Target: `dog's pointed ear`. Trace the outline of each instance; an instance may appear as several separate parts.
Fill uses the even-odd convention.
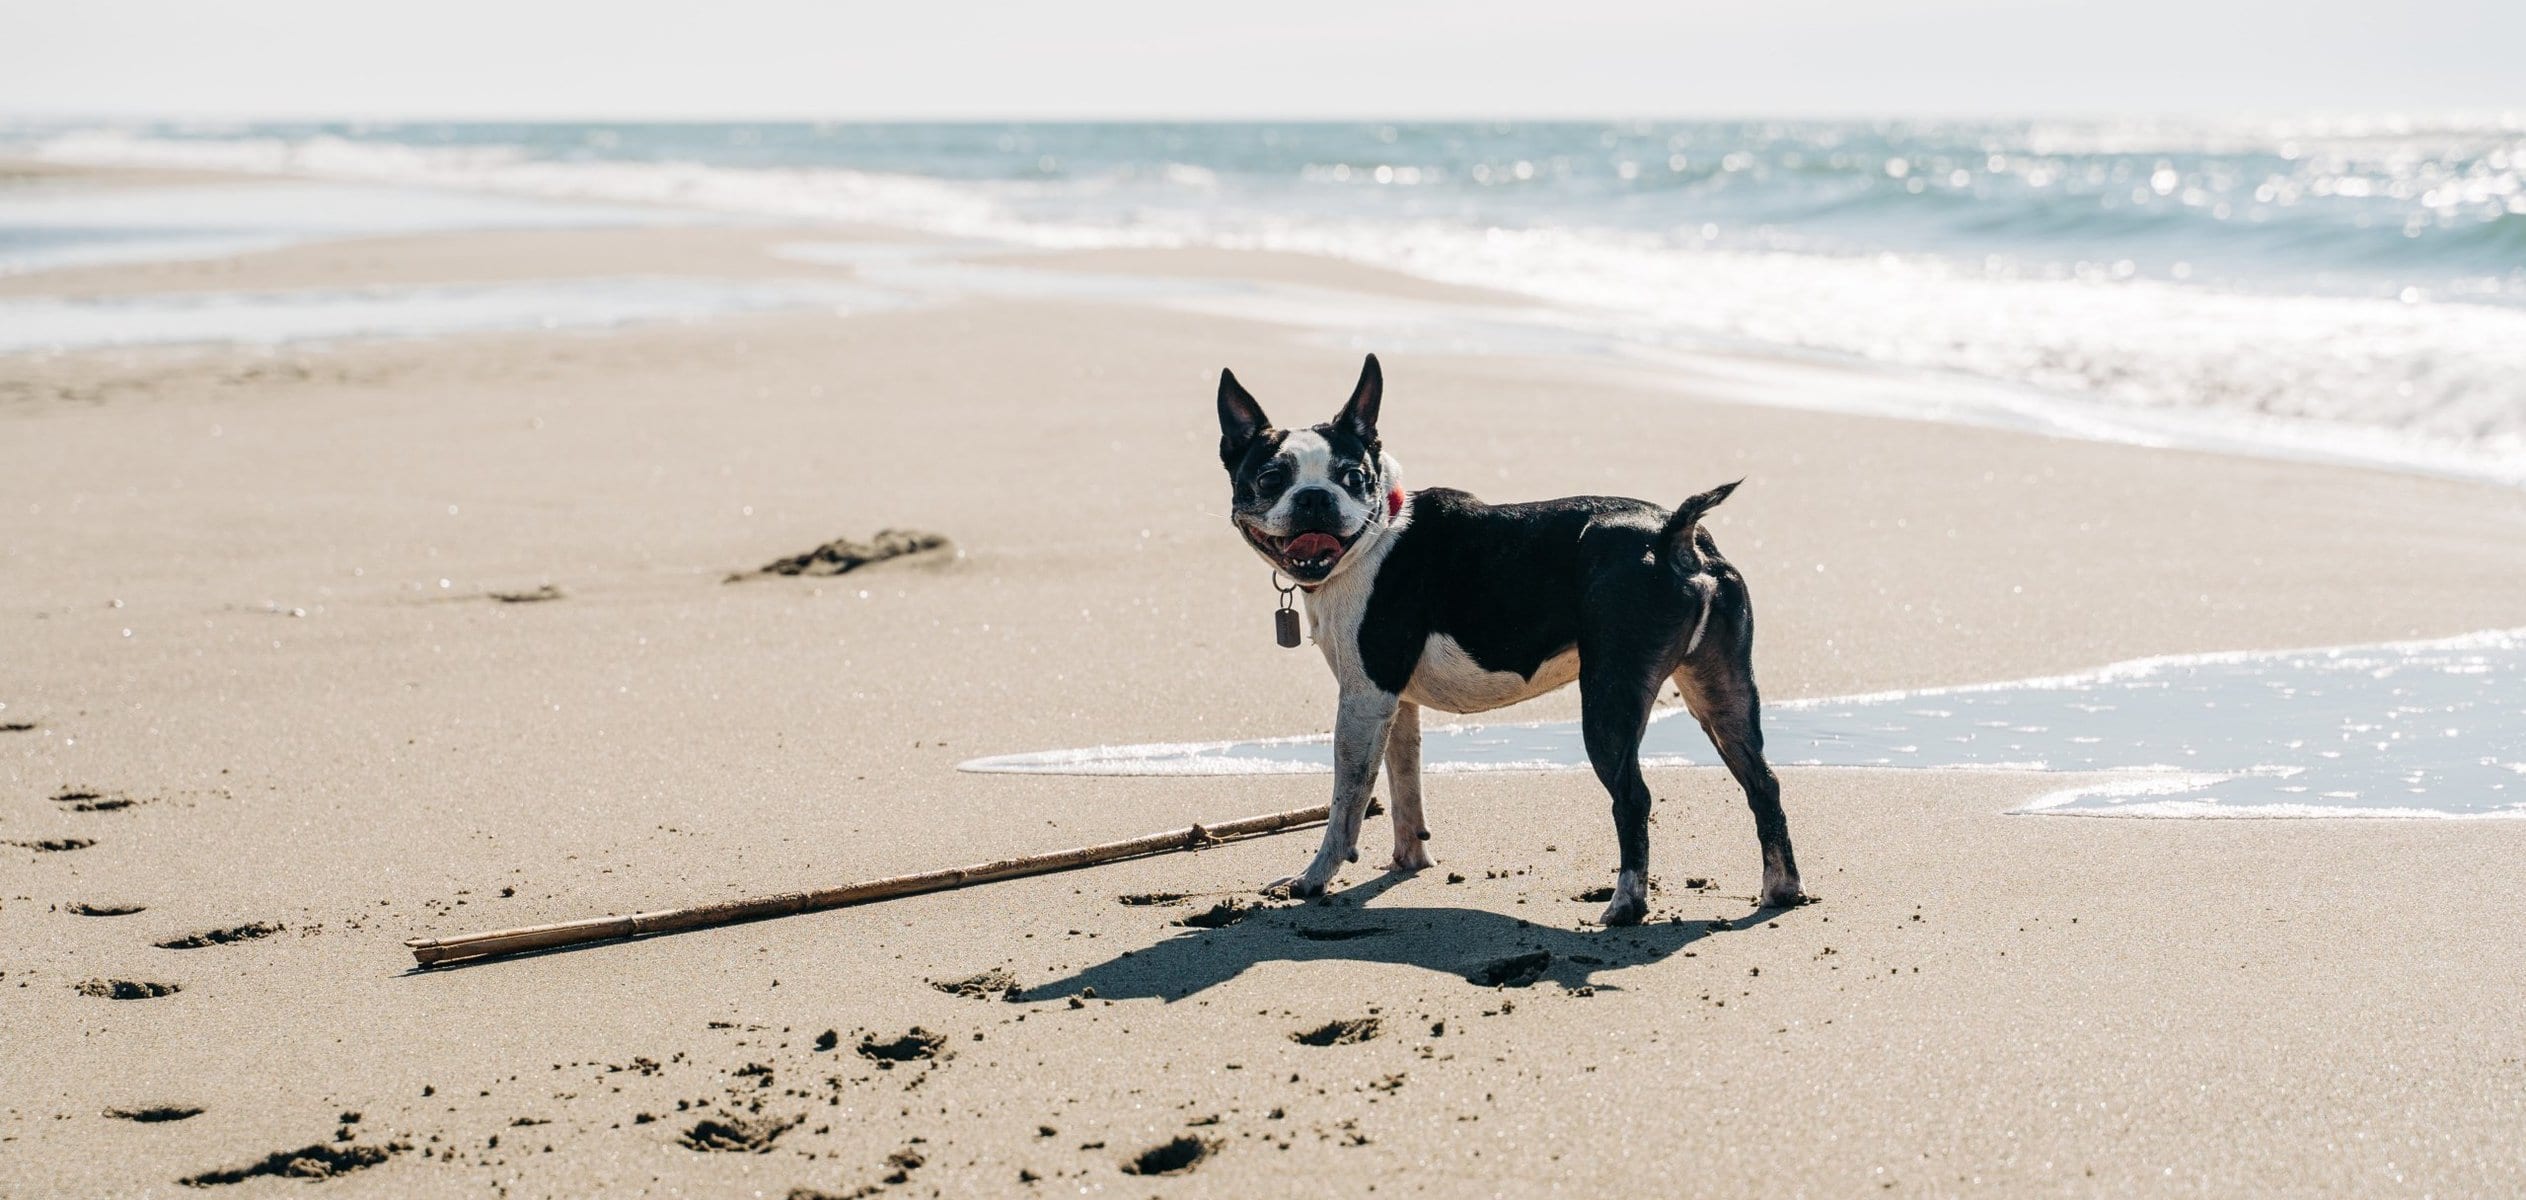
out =
[[[1219,384],[1217,403],[1221,432],[1220,452],[1223,462],[1232,467],[1254,439],[1270,429],[1269,420],[1256,401],[1238,382],[1231,371],[1223,369]]]
[[[1372,448],[1378,445],[1377,423],[1382,395],[1382,372],[1375,354],[1366,357],[1360,376],[1353,393],[1334,421],[1335,425],[1355,435]]]

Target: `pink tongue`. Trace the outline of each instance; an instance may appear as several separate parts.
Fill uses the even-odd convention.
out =
[[[1300,535],[1286,544],[1284,554],[1295,559],[1313,559],[1337,552],[1341,549],[1340,539],[1326,533],[1312,532]]]

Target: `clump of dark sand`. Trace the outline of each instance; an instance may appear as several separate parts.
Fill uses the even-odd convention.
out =
[[[845,538],[832,541],[805,553],[773,560],[755,571],[731,574],[727,582],[768,575],[793,576],[826,576],[843,574],[885,560],[920,554],[952,551],[953,543],[942,534],[919,530],[885,529],[865,543]]]
[[[724,1114],[699,1120],[680,1137],[679,1141],[689,1149],[705,1152],[767,1153],[781,1135],[802,1122],[802,1116],[779,1117]]]
[[[1319,1027],[1289,1034],[1291,1040],[1303,1045],[1318,1047],[1355,1044],[1376,1038],[1382,1031],[1382,1020],[1376,1017],[1331,1021]]]
[[[197,1187],[237,1184],[253,1178],[268,1177],[313,1181],[329,1179],[379,1165],[409,1147],[401,1143],[370,1146],[318,1143],[294,1150],[274,1152],[258,1162],[245,1167],[205,1172],[179,1180],[184,1186]]]
[[[907,1147],[891,1153],[886,1161],[890,1172],[883,1177],[883,1182],[890,1185],[908,1182],[912,1171],[916,1170],[925,1164],[926,1159],[917,1151]]]
[[[901,1037],[881,1042],[873,1035],[864,1036],[857,1048],[859,1054],[873,1061],[900,1062],[934,1059],[947,1041],[943,1035],[915,1026]]]
[[[0,843],[42,853],[74,851],[91,847],[96,844],[94,839],[72,837],[68,838],[24,840],[12,840],[5,843]]]
[[[180,985],[147,981],[93,978],[76,985],[76,989],[81,995],[118,1000],[135,1000],[163,997],[181,991]]]
[[[154,943],[160,948],[175,950],[195,949],[260,939],[283,931],[283,925],[255,922],[232,927],[201,932]]]
[[[1169,905],[1179,903],[1189,898],[1188,894],[1161,892],[1123,894],[1117,897],[1118,902],[1126,906],[1142,906]]]
[[[948,994],[969,998],[985,998],[996,995],[1002,995],[1018,987],[1018,982],[1014,975],[1004,969],[995,968],[963,979],[949,981],[931,980],[930,984],[934,989]]]
[[[1179,1175],[1189,1172],[1215,1152],[1220,1144],[1216,1141],[1189,1135],[1183,1135],[1147,1149],[1123,1164],[1121,1169],[1127,1174],[1146,1176]]]
[[[1550,967],[1553,958],[1549,951],[1538,950],[1497,959],[1482,965],[1467,975],[1468,981],[1484,987],[1528,987],[1537,982]]]

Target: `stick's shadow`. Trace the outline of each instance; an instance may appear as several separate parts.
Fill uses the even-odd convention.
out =
[[[1262,909],[1234,924],[1214,929],[1192,928],[1146,949],[1132,951],[1010,995],[1012,1001],[1035,1002],[1072,996],[1091,988],[1096,998],[1182,1000],[1269,962],[1353,961],[1416,966],[1483,986],[1551,981],[1569,990],[1584,986],[1612,990],[1613,985],[1595,983],[1596,973],[1661,962],[1718,931],[1750,929],[1773,921],[1787,909],[1759,907],[1723,920],[1685,918],[1620,929],[1575,929],[1472,908],[1369,906],[1409,875],[1389,874],[1316,902]],[[1595,909],[1571,904],[1568,913],[1552,914],[1557,898],[1537,913],[1549,921],[1563,921]],[[1550,957],[1537,964],[1538,951]]]

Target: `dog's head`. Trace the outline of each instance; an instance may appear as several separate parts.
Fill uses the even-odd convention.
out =
[[[1220,452],[1233,488],[1232,523],[1270,566],[1310,588],[1333,578],[1366,543],[1385,534],[1401,516],[1403,493],[1392,459],[1382,453],[1376,426],[1383,378],[1376,357],[1368,356],[1355,390],[1333,421],[1303,429],[1276,430],[1253,397],[1224,369],[1219,384]]]

